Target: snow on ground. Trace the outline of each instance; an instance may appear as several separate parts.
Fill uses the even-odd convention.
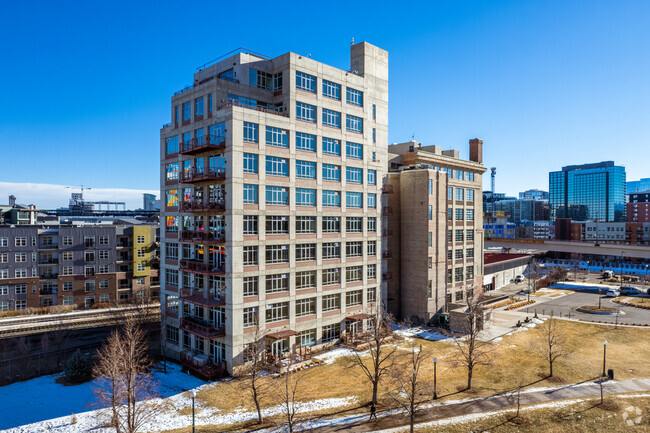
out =
[[[589,289],[603,289],[607,290],[611,288],[615,288],[619,286],[612,286],[603,284],[583,282],[577,283],[579,282],[559,282],[552,285],[551,288],[574,289],[578,288]]]
[[[329,351],[325,352],[321,354],[315,355],[314,358],[319,360],[326,364],[331,364],[335,362],[339,358],[349,356],[354,356],[355,351],[349,348],[342,347]]]
[[[73,386],[65,386],[55,382],[62,374],[56,374],[41,377],[0,387],[0,411],[3,415],[0,419],[0,429],[4,429],[17,426],[88,411],[92,409],[98,409],[95,405],[96,399],[93,393],[93,389],[96,385],[95,381]],[[158,367],[153,371],[154,378],[162,383],[157,392],[163,397],[168,397],[186,390],[199,387],[206,383],[194,377],[181,372],[178,364],[168,363],[166,376]]]
[[[424,339],[430,341],[437,341],[446,340],[451,338],[447,336],[437,332],[433,332],[421,327],[413,327],[411,328],[399,328],[395,330],[395,334],[399,335],[407,339],[411,337],[419,338]]]

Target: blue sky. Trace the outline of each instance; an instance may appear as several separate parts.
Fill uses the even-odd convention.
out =
[[[0,108],[0,145],[4,162],[0,182],[78,185],[106,188],[158,190],[159,127],[170,120],[170,96],[190,82],[196,67],[241,45],[273,57],[291,50],[343,69],[349,66],[349,41],[367,41],[390,51],[390,143],[411,139],[459,150],[466,158],[468,138],[484,138],[484,165],[497,167],[497,190],[513,194],[528,188],[548,189],[548,172],[572,164],[610,160],[627,167],[628,181],[650,176],[646,163],[650,128],[650,55],[649,1],[507,0],[475,1],[451,0],[423,2],[326,2],[314,5],[308,2],[82,2],[58,1],[11,2],[3,6],[0,29],[3,44],[0,80],[3,84]],[[51,206],[43,196],[42,207]]]

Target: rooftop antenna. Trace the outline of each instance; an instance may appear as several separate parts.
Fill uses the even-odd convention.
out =
[[[354,37],[352,37],[351,41],[351,45],[354,45],[355,43]]]

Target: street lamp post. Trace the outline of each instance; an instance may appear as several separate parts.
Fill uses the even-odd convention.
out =
[[[648,282],[648,265],[645,265],[645,283],[647,286]]]
[[[603,359],[603,371],[602,376],[605,377],[606,375],[606,348],[608,343],[605,339],[605,341],[603,341],[604,352]]]
[[[192,390],[190,394],[192,401],[192,433],[195,433],[195,400],[196,394],[194,390]]]
[[[434,364],[434,385],[433,398],[435,401],[438,397],[437,392],[437,358],[433,358]]]
[[[624,286],[623,285],[623,267],[624,257],[625,251],[621,251],[621,257],[622,259],[620,263],[620,287]]]

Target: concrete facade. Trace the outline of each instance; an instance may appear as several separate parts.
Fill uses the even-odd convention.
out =
[[[291,52],[272,59],[241,52],[203,67],[194,76],[194,84],[172,97],[172,122],[161,130],[161,187],[163,227],[163,305],[170,355],[181,357],[208,354],[212,363],[223,365],[231,373],[244,362],[245,347],[252,342],[257,327],[267,336],[269,354],[284,356],[298,347],[333,344],[344,331],[361,331],[366,324],[365,315],[385,296],[381,286],[381,188],[387,157],[388,53],[365,42],[351,46],[351,70],[344,71]]]

